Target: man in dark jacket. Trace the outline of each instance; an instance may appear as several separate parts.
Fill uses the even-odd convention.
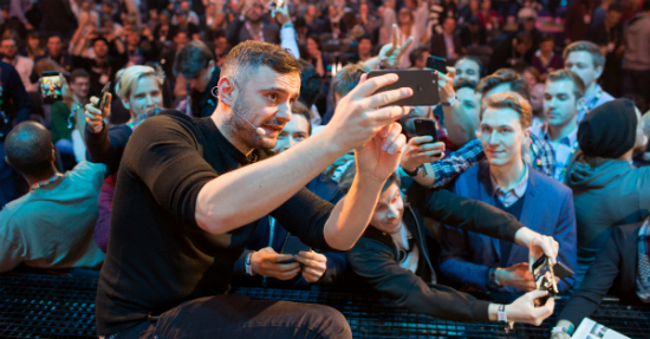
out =
[[[384,186],[368,228],[347,256],[348,262],[353,271],[373,288],[395,303],[398,307],[444,319],[468,322],[497,321],[497,310],[500,306],[457,291],[452,288],[436,284],[436,276],[425,238],[426,234],[423,217],[431,217],[440,222],[524,244],[538,253],[541,249],[537,244],[557,253],[557,242],[530,230],[517,222],[515,218],[483,203],[458,196],[446,190],[438,190],[428,193],[426,189],[416,184],[411,185],[407,194],[411,204],[405,207],[399,188],[399,177],[392,175]],[[542,291],[533,291],[521,297],[504,308],[509,322],[528,322],[538,325],[553,312],[554,302],[549,300],[541,309],[533,307],[533,300],[546,294]],[[340,186],[344,191],[354,176],[354,170],[349,170],[341,180]],[[536,238],[533,242],[528,242],[527,237]]]
[[[24,179],[10,166],[4,161],[5,157],[5,138],[13,126],[14,120],[16,124],[28,120],[32,108],[30,99],[21,80],[20,76],[16,70],[11,64],[0,61],[0,210],[9,202],[19,197],[23,194],[27,192],[27,185]]]
[[[443,24],[443,33],[432,36],[429,53],[432,55],[450,60],[455,60],[464,54],[463,47],[459,35],[455,34],[456,24],[454,17],[447,17]]]

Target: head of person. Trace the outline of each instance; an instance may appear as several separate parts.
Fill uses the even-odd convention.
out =
[[[73,96],[79,99],[83,99],[87,98],[89,92],[90,86],[90,76],[87,71],[82,68],[77,68],[71,72],[69,85]]]
[[[587,41],[577,41],[565,47],[563,54],[565,64],[565,68],[577,74],[582,80],[587,89],[596,84],[597,81],[602,74],[605,62],[605,57],[600,48],[594,43]]]
[[[382,188],[382,190],[370,220],[370,225],[382,232],[390,234],[394,234],[399,232],[404,210],[404,203],[400,188],[401,181],[399,176],[394,172],[386,181]],[[349,190],[356,173],[356,167],[354,163],[346,169],[339,182],[339,187],[342,192],[346,194]]]
[[[414,22],[414,18],[413,14],[409,8],[405,7],[404,7],[399,10],[398,15],[398,22],[400,26],[412,24]]]
[[[544,110],[547,121],[550,126],[566,126],[576,119],[577,112],[583,107],[585,102],[584,98],[585,86],[581,79],[574,73],[566,69],[562,69],[550,73],[547,78],[545,86],[544,103]]]
[[[522,75],[530,91],[534,85],[535,85],[540,82],[541,79],[538,71],[535,67],[529,66],[530,67],[526,67],[522,73]]]
[[[148,66],[135,65],[119,71],[116,75],[117,81],[115,89],[116,93],[122,102],[125,108],[131,112],[131,116],[134,118],[153,108],[162,107],[162,85],[164,81],[164,76],[161,71],[157,70],[152,67]]]
[[[251,22],[256,23],[261,22],[264,11],[264,7],[260,1],[254,1],[249,11],[246,16],[246,18]]]
[[[51,133],[43,126],[38,123],[31,121],[26,121],[17,125],[7,134],[4,147],[6,156],[5,161],[23,176],[32,181],[39,181],[52,176],[56,171],[53,164],[55,158],[54,147],[51,141]]]
[[[4,37],[6,38],[3,38],[0,46],[5,57],[6,58],[10,60],[13,60],[17,54],[18,53],[18,49],[16,43],[14,39],[9,37]]]
[[[369,13],[369,7],[367,3],[361,3],[359,6],[359,14],[363,16],[368,15]]]
[[[620,23],[623,15],[624,10],[624,6],[621,4],[617,3],[613,3],[609,5],[606,15],[606,23],[611,27],[616,25]]]
[[[165,9],[161,10],[160,10],[158,15],[158,19],[161,25],[169,25],[171,17],[171,15],[169,11]]]
[[[476,16],[473,16],[469,21],[468,28],[471,33],[477,33],[479,32],[481,27],[481,23],[480,19]]]
[[[409,54],[409,60],[411,63],[411,67],[418,69],[423,69],[426,67],[427,61],[429,54],[428,48],[423,46],[413,49]]]
[[[479,11],[481,6],[480,5],[480,1],[478,0],[470,0],[468,5],[471,13],[475,13]]]
[[[189,13],[191,9],[190,7],[190,3],[187,1],[181,1],[179,6],[180,10],[184,11]]]
[[[316,35],[312,35],[307,38],[306,43],[306,50],[310,55],[314,55],[317,51],[322,51],[320,38]]]
[[[530,32],[534,30],[535,28],[536,20],[534,16],[530,16],[528,17],[527,17],[523,20],[522,25],[523,30],[526,31]]]
[[[337,72],[332,82],[332,90],[334,94],[335,106],[338,104],[339,100],[346,95],[356,87],[360,80],[362,75],[371,71],[362,63],[355,64],[349,64],[347,65]]]
[[[216,11],[216,4],[213,2],[209,2],[205,8],[206,16],[213,16]]]
[[[112,15],[114,11],[113,3],[110,1],[102,1],[101,6],[101,11],[103,14]]]
[[[46,41],[46,46],[49,52],[50,56],[52,56],[57,57],[61,55],[62,49],[63,48],[61,36],[57,34],[52,34],[50,35],[49,35]]]
[[[480,81],[476,89],[477,92],[481,93],[483,99],[492,94],[510,92],[515,92],[522,96],[524,99],[528,100],[530,96],[526,82],[520,74],[511,69],[503,68],[484,78]]]
[[[233,48],[225,59],[218,84],[219,103],[216,111],[224,115],[216,118],[224,123],[225,133],[233,138],[237,138],[236,142],[243,147],[254,149],[272,149],[276,144],[277,138],[287,122],[291,120],[291,108],[300,96],[300,76],[301,64],[289,53],[277,45],[249,40],[239,44]],[[256,132],[260,129],[265,131],[262,136]]]
[[[545,83],[537,83],[530,91],[530,101],[532,108],[534,116],[545,119],[544,110]]]
[[[203,92],[210,89],[207,88],[216,66],[213,54],[203,41],[195,40],[186,44],[177,52],[174,65],[174,72],[176,76],[181,75],[188,80],[192,89],[199,92]]]
[[[456,29],[456,20],[452,17],[446,17],[442,25],[444,33],[448,35],[453,35]]]
[[[190,41],[188,32],[184,30],[178,30],[174,36],[173,41],[179,50],[181,49]]]
[[[627,99],[617,99],[601,105],[597,107],[588,114],[579,125],[578,134],[578,141],[580,149],[586,157],[591,158],[619,159],[629,156],[633,149],[643,148],[647,145],[648,139],[644,132],[644,124],[641,114],[631,101]]]
[[[532,122],[532,109],[528,101],[518,94],[514,92],[490,94],[482,103],[480,121],[480,140],[490,167],[496,166],[497,167],[510,166],[517,161],[521,161],[522,157],[522,146],[524,141],[530,133],[529,128]]]
[[[309,4],[306,9],[306,14],[312,17],[316,16],[317,14],[317,9],[315,5],[313,4]]]
[[[480,81],[483,70],[483,66],[481,61],[473,57],[469,56],[464,56],[457,60],[454,66],[456,73],[454,80],[454,86],[461,80],[467,80],[472,81],[477,83]]]
[[[286,123],[283,129],[278,136],[276,146],[271,150],[275,153],[281,153],[289,149],[310,136],[312,131],[311,124],[311,112],[309,108],[298,100],[292,106],[292,117],[290,121]]]
[[[136,47],[139,45],[140,41],[140,31],[137,29],[133,29],[126,32],[126,42],[128,46],[132,47]]]
[[[98,37],[93,40],[92,45],[94,51],[96,56],[99,58],[106,58],[108,54],[108,41],[103,37]]]
[[[320,94],[321,90],[322,78],[313,65],[303,60],[299,60],[301,67],[300,75],[301,81],[299,102],[305,105],[306,107],[311,108]]]
[[[481,3],[481,9],[486,12],[491,10],[491,1],[489,0],[483,0]]]
[[[31,51],[36,51],[41,49],[41,41],[37,33],[32,31],[31,31],[27,33],[27,49]]]
[[[541,52],[545,54],[549,54],[549,53],[553,52],[555,45],[555,37],[550,34],[546,34],[542,36],[539,46]]]
[[[364,34],[359,38],[358,45],[358,54],[361,55],[370,55],[372,52],[372,39],[370,35],[366,34]]]
[[[458,107],[460,111],[464,113],[463,117],[464,116],[468,116],[475,120],[476,124],[479,121],[479,116],[481,101],[481,94],[476,91],[477,83],[473,81],[467,80],[462,80],[455,83],[454,88],[456,93],[456,97],[460,104]],[[478,128],[478,125],[474,126]]]
[[[532,47],[533,45],[533,41],[532,37],[530,33],[526,31],[523,31],[518,33],[515,39],[513,39],[513,47],[516,52],[520,54],[524,54],[528,52]]]

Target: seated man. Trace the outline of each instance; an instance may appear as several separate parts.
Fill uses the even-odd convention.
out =
[[[614,227],[611,235],[591,266],[580,287],[569,300],[558,317],[559,321],[554,329],[552,339],[569,339],[574,330],[584,318],[589,316],[597,310],[605,295],[610,294],[617,297],[626,305],[641,305],[650,303],[650,243],[648,239],[650,235],[649,221],[647,220],[634,224]]]
[[[284,244],[292,235],[278,223],[271,215],[260,220],[244,251],[235,264],[235,274],[240,276],[249,275],[250,279],[240,278],[239,281],[243,284],[261,285],[265,287],[307,287],[311,284],[332,284],[338,276],[345,271],[346,265],[344,254],[329,252],[322,253],[313,251],[296,255],[290,255],[279,254]],[[275,153],[282,153],[311,136],[310,112],[308,108],[300,102],[295,102],[292,108],[292,119],[287,123],[278,137],[277,145],[271,150]],[[306,187],[321,198],[335,204],[343,197],[336,183],[322,173],[308,183]],[[288,260],[296,260],[296,263],[280,263]],[[304,265],[299,267],[298,261]]]
[[[408,192],[409,204],[405,204],[399,189],[400,179],[395,173],[385,183],[370,220],[370,225],[356,244],[347,254],[348,263],[354,273],[372,288],[393,302],[397,307],[443,319],[467,322],[496,321],[500,305],[476,299],[472,296],[438,284],[426,239],[425,216],[465,229],[483,233],[533,248],[531,255],[539,255],[539,248],[525,239],[530,235],[548,246],[557,248],[557,243],[552,238],[541,235],[523,226],[512,216],[484,203],[458,196],[446,190],[437,190],[430,192],[418,185],[411,185]],[[533,299],[546,295],[546,291],[533,291],[519,298],[504,308],[508,321],[538,324],[553,312],[554,300],[542,307],[534,307]],[[340,187],[345,191],[355,174],[354,165],[341,178]]]
[[[553,171],[553,178],[563,183],[567,167],[571,158],[578,148],[577,133],[578,133],[577,114],[584,105],[584,85],[581,79],[573,72],[565,69],[561,69],[550,73],[547,77],[543,104],[546,120],[545,124],[537,125],[531,128],[531,133],[549,143],[552,147],[554,152],[555,164]]]
[[[510,93],[490,95],[485,101],[481,116],[480,137],[487,160],[475,165],[459,176],[451,189],[455,194],[487,203],[513,215],[520,222],[535,231],[555,238],[560,244],[559,260],[574,270],[576,266],[576,232],[572,196],[570,189],[525,164],[521,152],[524,139],[528,137],[532,116],[531,106],[519,95],[511,91]],[[512,293],[528,292],[535,289],[535,282],[529,267],[527,249],[508,241],[493,238],[473,232],[446,226],[441,231],[441,245],[440,272],[448,280],[481,292],[494,291]],[[567,291],[572,285],[573,279],[569,279],[558,284],[560,291]]]
[[[573,191],[578,237],[578,268],[576,272],[576,287],[580,282],[598,253],[606,243],[614,226],[640,222],[650,214],[650,192],[647,188],[650,182],[650,167],[634,168],[631,164],[634,148],[644,147],[648,140],[643,131],[643,122],[640,114],[631,101],[624,99],[618,99],[603,104],[595,109],[579,124],[578,141],[580,148],[567,168],[566,183]]]
[[[5,143],[6,161],[21,174],[31,186],[31,192],[7,204],[0,214],[0,273],[10,271],[22,263],[35,268],[66,268],[77,267],[96,268],[104,261],[104,256],[93,240],[94,225],[98,215],[98,194],[106,173],[106,165],[83,162],[65,174],[59,173],[53,165],[55,157],[50,133],[40,124],[33,122],[23,122],[15,127],[7,136]]]

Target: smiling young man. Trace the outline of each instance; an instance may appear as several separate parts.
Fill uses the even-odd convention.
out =
[[[593,43],[588,41],[578,41],[569,45],[564,49],[563,56],[565,68],[571,71],[580,77],[583,82],[585,88],[584,93],[585,102],[577,114],[577,123],[579,124],[590,111],[606,102],[614,100],[613,96],[603,90],[598,81],[603,72],[605,64],[605,58],[600,47]]]
[[[553,170],[553,178],[563,183],[567,167],[572,156],[578,149],[577,133],[578,129],[577,114],[584,106],[584,84],[578,75],[566,69],[562,69],[549,74],[546,83],[543,105],[547,124],[536,125],[530,130],[534,135],[546,141],[552,146],[555,157],[555,166]]]
[[[481,115],[480,138],[487,160],[475,165],[459,176],[451,191],[465,197],[481,201],[505,211],[536,232],[550,236],[558,241],[562,249],[558,260],[575,270],[576,264],[576,229],[571,190],[525,164],[522,157],[523,140],[528,137],[532,118],[532,108],[520,95],[511,92],[487,96],[484,102]],[[482,292],[494,291],[510,293],[523,293],[535,290],[535,284],[529,267],[527,249],[512,242],[447,226],[442,229],[440,269],[443,275],[461,287]],[[560,290],[566,291],[573,285],[573,278],[559,284]]]
[[[410,89],[404,88],[372,95],[375,90],[398,80],[396,75],[388,75],[366,80],[342,99],[331,122],[319,133],[278,155],[268,156],[283,128],[291,118],[291,106],[299,97],[300,63],[280,46],[247,40],[235,47],[226,58],[218,85],[219,103],[210,118],[195,119],[176,111],[168,111],[146,120],[133,133],[122,157],[114,199],[107,255],[98,284],[97,307],[98,335],[113,338],[132,338],[182,336],[194,338],[222,336],[280,338],[309,336],[351,338],[351,329],[341,314],[329,307],[278,301],[253,301],[236,293],[227,294],[234,267],[259,219],[270,215],[307,245],[324,251],[349,250],[366,228],[384,182],[397,166],[405,138],[395,120],[408,112],[404,107],[386,105],[413,94]],[[336,159],[354,148],[360,174],[346,197],[333,207],[303,187]]]

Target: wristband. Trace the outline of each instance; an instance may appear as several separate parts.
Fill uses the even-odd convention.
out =
[[[282,28],[292,28],[294,27],[293,23],[285,23]]]
[[[456,96],[452,96],[454,97],[450,98],[448,102],[445,102],[447,103],[441,101],[440,103],[442,106],[446,106],[448,107],[454,105],[457,99]]]
[[[573,331],[573,325],[569,325],[569,328],[566,328],[561,326],[553,327],[551,333],[560,333],[562,332],[571,335]]]
[[[507,314],[505,309],[506,305],[502,304],[500,304],[498,310],[498,321],[507,323],[508,322],[507,318]]]
[[[407,170],[403,168],[402,169],[409,177],[413,177],[417,176],[420,170],[423,166],[424,165],[420,165],[412,172]]]
[[[251,252],[247,254],[245,262],[246,274],[252,276],[254,275],[252,267],[251,260],[253,252]]]

